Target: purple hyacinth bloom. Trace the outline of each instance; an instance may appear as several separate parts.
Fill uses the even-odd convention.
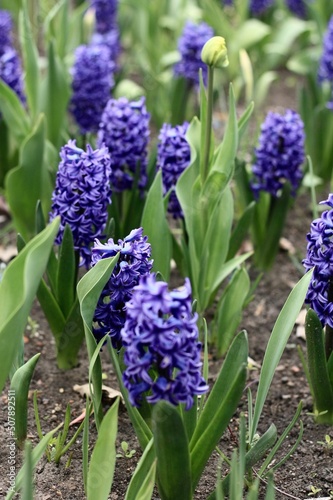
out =
[[[286,4],[290,11],[300,18],[306,18],[308,11],[307,7],[307,3],[303,0],[286,0]]]
[[[304,267],[307,271],[314,268],[313,273],[305,301],[317,314],[323,326],[328,325],[333,329],[333,304],[332,300],[333,266],[333,194],[330,194],[328,199],[320,203],[331,207],[322,213],[320,218],[315,219],[311,224],[310,231],[307,236],[307,255],[303,262]]]
[[[122,343],[120,332],[125,323],[126,315],[126,302],[131,299],[134,287],[139,283],[140,277],[150,273],[153,263],[151,259],[151,246],[147,241],[147,237],[143,235],[143,228],[133,230],[124,240],[119,239],[116,244],[112,238],[105,244],[101,244],[97,239],[92,250],[92,265],[94,265],[101,259],[115,256],[119,252],[119,259],[107,284],[103,290],[95,311],[93,333],[98,341],[107,334],[110,335],[113,346],[118,349],[121,347]]]
[[[318,74],[318,78],[320,82],[326,80],[333,83],[333,14],[329,21],[323,40],[323,50],[320,61],[319,66]]]
[[[163,125],[158,138],[159,139],[157,157],[157,169],[162,169],[162,175],[164,194],[171,190],[168,207],[168,211],[172,214],[175,219],[184,217],[174,189],[178,179],[187,166],[190,164],[190,147],[186,139],[186,134],[189,124],[185,121],[183,124],[172,127],[169,123]]]
[[[21,65],[20,59],[17,52],[14,48],[8,47],[4,52],[0,54],[0,78],[17,94],[20,100],[24,103],[26,99],[23,87],[23,81]]]
[[[120,52],[120,35],[119,30],[117,26],[116,26],[104,34],[99,33],[95,33],[92,35],[91,44],[94,45],[105,45],[109,50],[109,54],[110,60],[115,64],[117,60]],[[115,65],[114,72],[117,68]]]
[[[73,93],[70,105],[70,109],[76,121],[80,128],[81,133],[97,132],[103,111],[110,97],[110,92],[114,85],[113,72],[116,65],[111,61],[109,50],[105,45],[82,45],[77,48],[75,52],[75,62],[72,70],[73,76],[72,87]]]
[[[250,12],[255,15],[259,15],[265,12],[268,8],[272,6],[275,0],[250,0]]]
[[[92,0],[91,3],[95,10],[96,24],[96,31],[101,34],[105,34],[114,28],[117,24],[117,18],[118,0]]]
[[[291,194],[295,196],[303,175],[301,167],[305,159],[304,140],[305,142],[304,125],[299,115],[294,110],[286,110],[284,115],[277,113],[269,112],[264,122],[261,127],[261,134],[259,140],[259,147],[255,149],[256,162],[252,167],[254,178],[251,185],[256,199],[259,195],[259,191],[265,191],[271,194],[272,196],[277,197],[285,182],[288,181],[291,186]]]
[[[196,24],[189,21],[185,25],[181,36],[178,42],[178,49],[181,56],[181,60],[175,64],[174,69],[175,75],[183,77],[187,79],[192,83],[199,84],[199,69],[201,68],[204,81],[206,83],[207,75],[207,68],[201,59],[201,52],[204,45],[208,40],[214,36],[213,28],[203,22]]]
[[[135,406],[139,406],[144,395],[149,403],[155,403],[161,400],[165,400],[174,405],[185,403],[187,411],[193,404],[193,396],[207,393],[208,387],[201,373],[202,364],[200,356],[201,345],[198,341],[197,314],[192,314],[190,281],[186,278],[184,287],[169,292],[167,283],[157,281],[154,273],[141,278],[138,286],[134,288],[131,300],[126,304],[127,310],[126,322],[121,332],[123,343],[125,348],[124,361],[126,368],[123,374],[124,384],[128,391],[131,404]]]
[[[93,150],[88,143],[86,151],[76,146],[75,140],[70,140],[61,150],[60,154],[61,160],[58,169],[55,189],[52,196],[52,204],[50,216],[51,220],[59,215],[61,219],[59,231],[56,241],[56,245],[61,243],[66,223],[70,226],[73,236],[75,250],[79,251],[81,259],[80,264],[89,267],[91,259],[91,251],[90,246],[96,238],[102,237],[107,221],[107,208],[111,201],[111,191],[109,183],[109,178],[111,173],[110,158],[107,148],[103,146],[99,149]]]
[[[11,47],[12,45],[12,20],[11,16],[9,12],[5,10],[0,10],[0,54],[4,52],[5,51],[7,47]]]
[[[149,125],[150,115],[146,109],[144,96],[137,101],[130,101],[124,97],[120,97],[122,98],[109,100],[102,115],[97,141],[98,145],[104,143],[109,149],[111,157],[111,165],[112,169],[111,180],[112,189],[116,192],[133,189],[134,185],[134,180],[137,180],[137,184],[140,190],[143,190],[147,182],[147,161],[149,134],[150,136]]]

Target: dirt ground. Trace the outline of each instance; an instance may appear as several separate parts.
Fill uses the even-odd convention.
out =
[[[273,421],[280,435],[293,417],[299,401],[303,400],[302,420],[304,427],[303,439],[291,458],[276,472],[274,477],[277,499],[304,499],[314,497],[333,497],[333,471],[332,466],[333,450],[320,444],[328,433],[333,440],[333,430],[326,426],[315,425],[311,416],[312,404],[310,393],[298,353],[297,345],[305,351],[305,341],[294,329],[274,377],[258,430],[264,433]],[[272,271],[263,276],[255,293],[255,297],[246,310],[240,328],[248,331],[251,358],[259,365],[262,361],[268,339],[276,319],[292,287],[301,276],[301,270],[295,264],[295,258],[299,263],[305,254],[306,242],[305,238],[312,218],[308,193],[303,193],[298,198],[291,212],[283,235],[293,246],[296,252],[293,261],[287,251],[280,251]],[[42,429],[44,434],[64,421],[66,406],[70,403],[72,419],[79,417],[85,408],[85,401],[73,387],[87,383],[88,371],[87,353],[82,347],[79,366],[68,372],[61,372],[56,368],[54,342],[39,308],[36,304],[31,315],[33,323],[25,334],[25,351],[26,359],[41,351],[31,386],[31,391],[37,390]],[[40,500],[64,499],[69,500],[84,499],[82,476],[82,434],[58,466],[43,457],[38,465],[35,476],[35,499]],[[137,450],[131,458],[122,457],[117,459],[114,481],[110,499],[123,499],[128,484],[140,453],[140,449],[125,409],[121,405],[120,409],[117,448],[121,454],[121,441],[127,441],[130,450]],[[0,398],[0,497],[4,499],[9,486],[7,461],[9,438],[7,422],[7,389]],[[198,500],[204,500],[214,488],[219,460],[218,454],[214,452],[202,478],[194,498]],[[238,415],[235,415],[220,443],[221,450],[230,457],[238,432]],[[116,388],[116,383],[107,354],[102,352],[105,385]],[[35,446],[38,440],[32,402],[29,400],[29,438]],[[299,430],[298,424],[287,438],[283,446],[284,453],[293,446]],[[255,397],[256,382],[259,376],[260,366],[249,371],[249,381]],[[274,94],[273,106],[289,106],[288,98],[283,93],[283,100]],[[211,360],[210,383],[214,378],[220,366],[220,361]],[[91,450],[97,436],[92,417],[90,423],[90,444]],[[18,470],[21,463],[21,452],[16,450],[16,465]],[[104,401],[105,411],[111,403],[106,397]],[[70,435],[74,434],[77,424],[70,429]],[[70,455],[70,465],[65,467]],[[251,270],[253,279],[257,274]],[[245,410],[245,395],[242,409]],[[320,199],[328,195],[327,190]]]

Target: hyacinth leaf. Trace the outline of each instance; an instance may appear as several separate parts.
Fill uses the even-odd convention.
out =
[[[77,265],[74,248],[74,244],[72,232],[69,225],[66,224],[61,244],[59,250],[57,277],[57,301],[65,318],[67,318],[73,305],[75,298],[76,279],[77,271]]]
[[[189,446],[186,431],[179,413],[177,409],[164,401],[160,401],[153,407],[152,420],[152,426],[154,438],[154,444],[157,461],[157,479],[159,491],[162,500],[192,500],[191,476]]]
[[[216,331],[216,345],[218,353],[221,356],[225,354],[230,345],[233,336],[241,320],[244,304],[250,290],[250,280],[247,272],[245,268],[241,268],[235,272],[226,288],[224,289],[222,299],[219,304],[218,309]]]
[[[262,22],[257,19],[249,19],[242,24],[240,29],[232,36],[233,42],[233,50],[243,49],[247,50],[252,47],[263,42],[270,34],[272,30],[270,26],[266,23]]]
[[[25,328],[28,316],[30,310],[40,281],[46,267],[49,255],[52,248],[59,225],[59,219],[55,219],[47,228],[26,245],[14,260],[12,260],[5,270],[0,285],[0,301],[1,305],[0,312],[0,390],[2,391],[4,385],[17,351],[17,347],[20,343],[21,337]]]
[[[100,427],[97,440],[92,453],[87,476],[87,500],[108,500],[113,480],[116,458],[116,448],[115,444],[118,426],[118,419],[119,397],[115,401],[104,417]]]
[[[141,224],[143,228],[144,234],[148,236],[148,241],[151,245],[152,251],[152,257],[154,262],[153,266],[153,270],[162,274],[164,281],[168,281],[170,273],[170,266],[172,250],[172,241],[169,227],[166,220],[163,198],[162,174],[160,170],[156,176],[154,181],[148,193],[142,217]]]
[[[249,231],[254,216],[255,202],[251,202],[246,208],[237,222],[235,228],[234,228],[230,237],[228,254],[226,260],[229,260],[234,257],[240,248],[242,243],[247,235]]]
[[[142,450],[145,450],[149,443],[152,437],[152,433],[146,422],[137,408],[132,405],[129,400],[128,393],[124,386],[123,380],[122,373],[119,363],[119,357],[111,345],[111,342],[108,338],[108,347],[110,355],[117,378],[121,393],[124,399],[127,410]]]
[[[292,290],[287,299],[276,321],[267,345],[262,366],[258,388],[252,424],[249,430],[250,436],[250,441],[252,441],[255,434],[266,398],[277,366],[279,362],[285,347],[300,310],[304,302],[313,271],[308,271],[301,279]]]
[[[248,350],[248,344],[246,331],[241,331],[234,340],[229,350],[219,375],[208,397],[203,410],[200,415],[196,428],[190,442],[190,450],[192,474],[192,488],[195,489],[206,464],[214,449],[222,435],[238,405],[240,399],[245,386],[246,378]]]
[[[9,147],[9,140],[8,127],[4,120],[0,120],[0,166],[1,164],[0,173],[0,187],[4,188],[4,180],[7,173],[10,168]]]
[[[36,447],[32,450],[31,459],[32,468],[34,469],[39,461],[42,457],[48,445],[54,434],[58,428],[56,428],[45,435],[40,441]],[[25,464],[23,464],[16,477],[15,484],[15,490],[14,492],[11,488],[8,493],[5,500],[12,500],[12,499],[17,491],[20,491],[23,486],[26,477],[26,473]]]
[[[34,474],[32,460],[32,445],[30,441],[25,442],[24,457],[24,478],[22,486],[21,495],[22,500],[34,500]]]
[[[58,150],[61,145],[62,139],[62,132],[64,121],[66,118],[67,107],[70,96],[70,89],[65,66],[59,58],[55,51],[53,42],[51,41],[48,48],[48,67],[47,76],[44,83],[43,92],[42,109],[45,113],[47,121],[47,137],[56,148]]]
[[[0,78],[0,110],[3,116],[3,118],[16,141],[20,144],[29,133],[31,129],[30,119],[16,93]]]
[[[27,0],[23,0],[22,5],[23,9],[20,11],[19,18],[19,30],[20,44],[22,52],[25,72],[25,88],[27,96],[28,107],[34,121],[37,116],[39,109],[39,86],[40,78],[38,60],[38,53],[32,32],[28,9]]]
[[[27,426],[28,404],[28,394],[33,373],[36,365],[40,356],[40,352],[30,359],[22,366],[16,370],[12,378],[10,388],[15,394],[15,435],[18,446],[21,448],[27,436]]]
[[[31,133],[23,142],[20,149],[19,166],[11,170],[7,175],[5,183],[7,198],[11,211],[16,229],[22,234],[25,240],[29,240],[34,235],[35,227],[35,213],[38,200],[41,200],[42,204],[49,203],[50,193],[46,192],[45,186],[49,186],[49,179],[44,160],[45,130],[45,122],[44,117],[40,115],[35,127]]]
[[[133,474],[126,492],[125,500],[150,500],[154,489],[156,468],[156,460],[154,446],[154,441],[152,438],[144,451],[139,461]]]
[[[229,94],[229,115],[223,140],[221,145],[217,149],[214,155],[213,161],[210,172],[217,171],[225,174],[225,186],[231,179],[234,172],[234,166],[238,145],[238,125],[236,113],[235,99],[232,85],[230,83]]]
[[[329,376],[326,358],[324,342],[324,335],[322,325],[316,313],[311,309],[309,309],[306,316],[305,323],[305,329],[307,349],[307,357],[310,380],[314,397],[315,420],[319,423],[333,424],[333,392]]]
[[[89,358],[90,361],[94,355],[96,347],[96,342],[92,332],[92,323],[96,307],[100,296],[104,287],[108,281],[118,260],[118,255],[112,258],[100,259],[94,267],[92,268],[82,277],[77,286],[77,294],[79,301],[81,314],[83,322],[86,342]],[[101,422],[102,375],[102,371],[99,357],[95,362],[92,374],[92,380],[94,392],[94,410],[97,428]]]
[[[271,84],[279,78],[278,73],[273,71],[267,71],[259,77],[256,81],[254,92],[254,101],[257,108],[261,107],[266,100]]]
[[[76,301],[72,304],[72,308],[66,320],[64,327],[56,339],[57,351],[57,363],[59,368],[65,370],[75,367],[78,363],[77,357],[84,338],[84,329],[79,307],[78,300],[74,300]]]

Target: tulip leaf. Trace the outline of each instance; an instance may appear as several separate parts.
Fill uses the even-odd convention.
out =
[[[126,492],[125,500],[150,500],[153,490],[155,482],[156,460],[154,446],[154,441],[152,438],[146,447],[141,457],[133,474]]]
[[[5,270],[0,285],[0,368],[0,390],[2,390],[14,359],[23,333],[25,328],[28,316],[42,276],[45,270],[47,263],[59,225],[59,220],[57,217],[49,226],[26,245],[14,260],[12,260]]]

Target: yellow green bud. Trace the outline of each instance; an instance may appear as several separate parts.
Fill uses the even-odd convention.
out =
[[[220,36],[215,36],[208,40],[203,47],[201,54],[201,58],[203,62],[209,66],[222,68],[228,66],[229,62],[228,57],[226,44],[224,38]]]

